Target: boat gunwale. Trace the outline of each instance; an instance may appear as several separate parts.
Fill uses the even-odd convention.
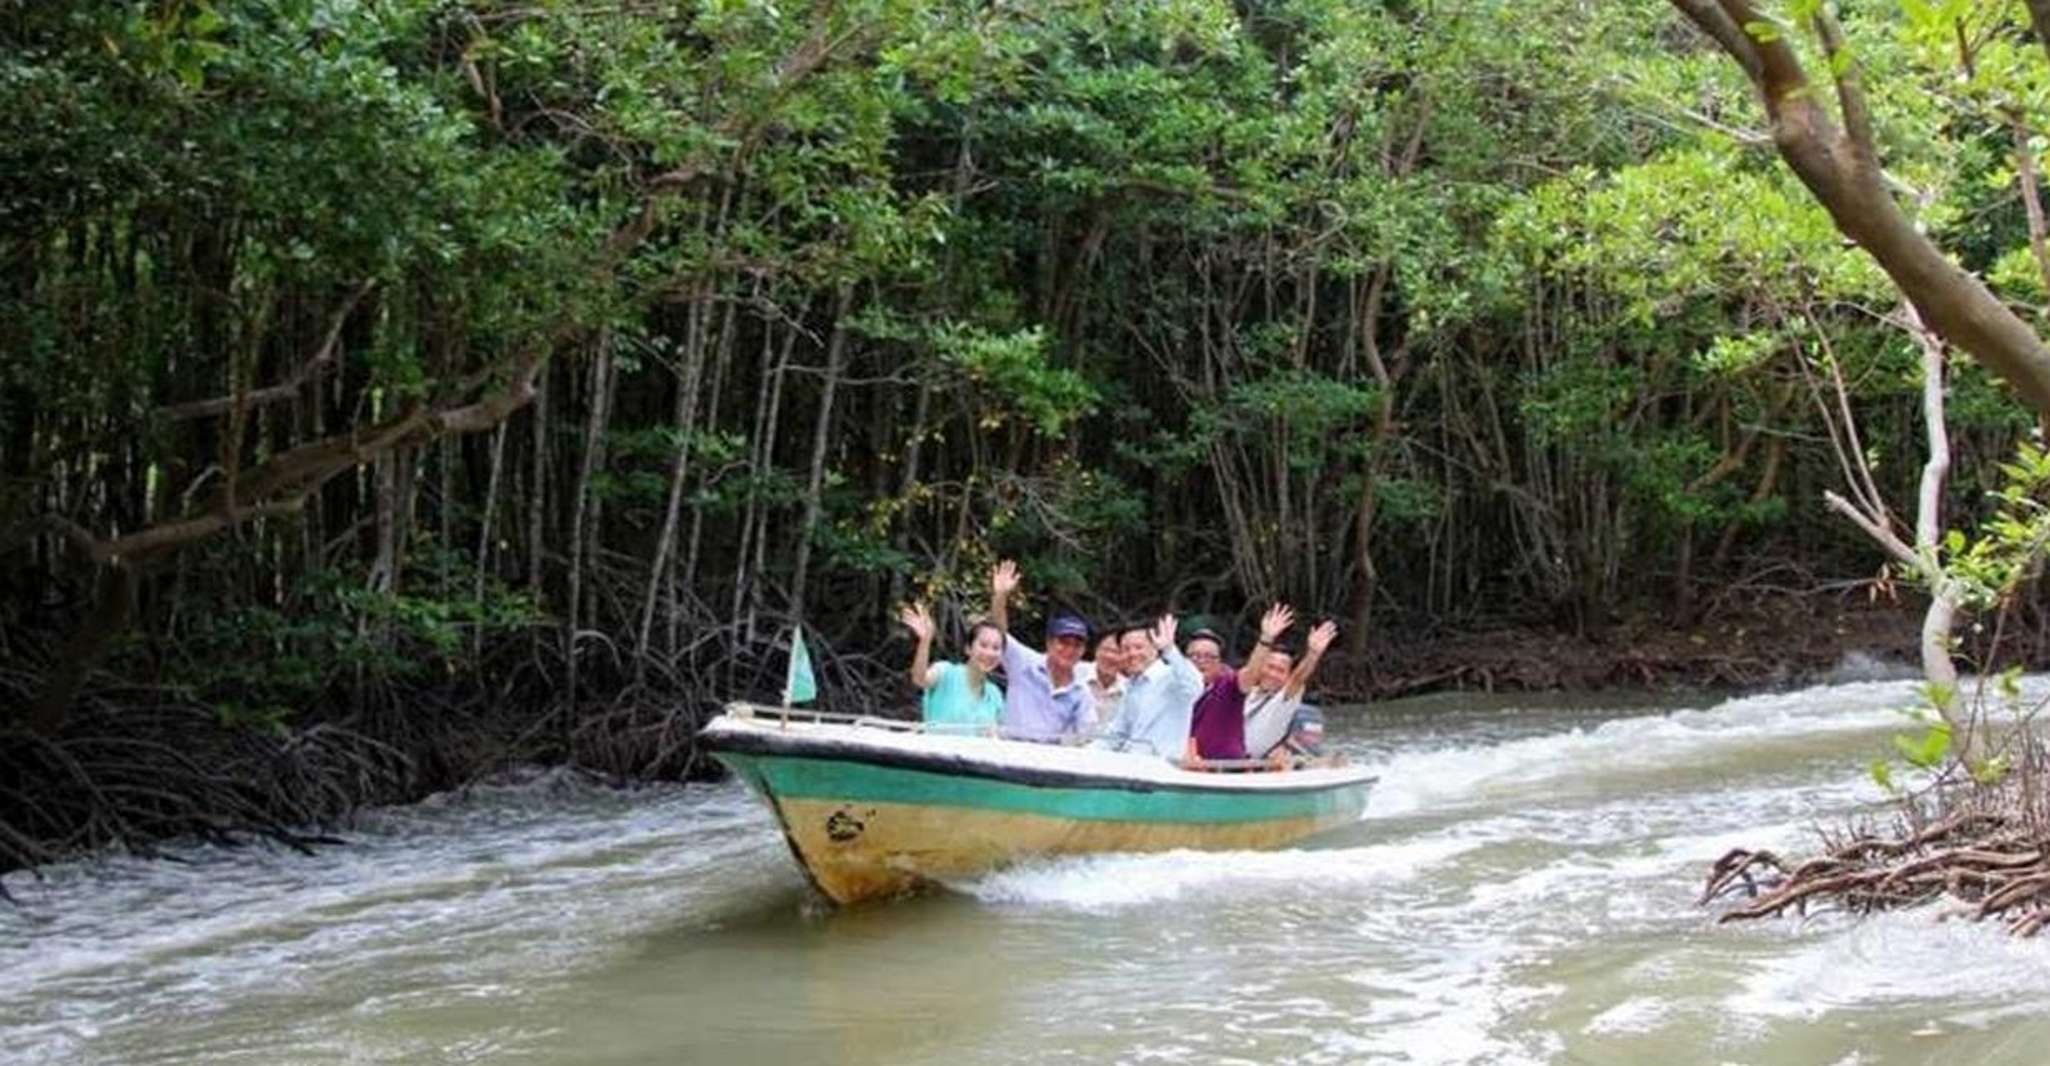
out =
[[[814,759],[998,781],[1032,787],[1251,796],[1307,794],[1371,787],[1379,778],[1358,772],[1332,774],[1348,768],[1332,767],[1276,772],[1272,778],[1254,781],[1246,774],[1217,774],[1214,781],[1192,780],[1181,781],[1038,766],[984,759],[956,751],[918,751],[892,745],[867,743],[859,736],[819,735],[816,726],[799,731],[759,724],[757,720],[720,716],[699,735],[714,753]],[[1278,781],[1300,774],[1324,777],[1313,781]],[[1174,773],[1195,776],[1205,772],[1179,769],[1162,760]],[[713,728],[721,720],[734,723],[726,728]],[[1004,741],[1009,744],[1030,744],[1026,741]]]

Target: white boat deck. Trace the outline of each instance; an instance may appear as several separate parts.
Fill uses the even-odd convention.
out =
[[[1117,778],[1174,787],[1236,792],[1294,791],[1354,784],[1374,779],[1364,767],[1317,763],[1289,770],[1251,769],[1254,764],[1231,764],[1239,770],[1189,770],[1156,755],[1105,750],[1082,744],[1038,743],[992,736],[926,732],[920,722],[866,717],[855,717],[735,702],[705,726],[702,735],[708,739],[749,734],[800,739],[821,749],[852,755],[866,752],[924,756],[949,756],[994,767]]]

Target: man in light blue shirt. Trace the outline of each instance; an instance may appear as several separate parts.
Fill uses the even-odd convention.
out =
[[[1117,713],[1094,744],[1111,750],[1149,753],[1178,760],[1185,751],[1190,733],[1193,704],[1204,688],[1200,672],[1176,647],[1177,620],[1171,614],[1162,616],[1150,632],[1135,629],[1126,633],[1121,643],[1129,678],[1128,686]]]
[[[1006,559],[991,572],[992,620],[1005,634],[1001,656],[1007,682],[1001,727],[1004,737],[1050,743],[1081,734],[1093,719],[1084,675],[1076,669],[1090,633],[1086,622],[1071,614],[1058,614],[1049,622],[1047,650],[1043,653],[1029,647],[1008,632],[1008,599],[1020,583],[1016,563]]]

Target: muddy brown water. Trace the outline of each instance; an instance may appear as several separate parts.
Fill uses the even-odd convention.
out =
[[[894,904],[836,912],[812,901],[766,813],[735,785],[615,792],[555,774],[372,814],[337,847],[311,857],[259,849],[181,848],[182,862],[115,860],[6,879],[23,904],[0,914],[0,1059],[12,1063],[1471,1063],[2043,1063],[2050,1050],[2050,943],[2010,942],[1995,929],[1914,912],[1861,921],[1830,917],[1717,927],[1693,902],[1708,862],[1735,844],[1801,849],[1812,829],[1878,800],[1864,766],[1884,749],[1914,691],[1907,681],[1866,681],[1718,702],[1437,698],[1330,712],[1334,740],[1383,776],[1363,821],[1304,848],[1279,852],[1098,857],[1030,864]]]

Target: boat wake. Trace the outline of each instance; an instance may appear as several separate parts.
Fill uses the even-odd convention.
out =
[[[946,887],[985,902],[1059,907],[1084,911],[1138,906],[1195,897],[1228,901],[1233,896],[1255,896],[1269,900],[1284,900],[1291,894],[1326,897],[1334,892],[1407,881],[1484,843],[1477,839],[1439,839],[1348,848],[1220,852],[1172,851],[1155,854],[1100,855],[1025,863]]]
[[[1613,719],[1588,727],[1483,745],[1464,744],[1391,754],[1383,763],[1365,816],[1372,819],[1541,796],[1549,800],[1565,795],[1599,795],[1653,785],[1676,769],[1740,768],[1760,752],[1837,751],[1845,734],[1903,727],[1908,721],[1901,710],[1916,702],[1915,686],[1904,681],[1862,683],[1738,698],[1709,708]]]
[[[1854,764],[1798,790],[1777,781],[1736,784],[1760,753],[1812,745],[1821,757],[1840,763],[1844,735],[1899,727],[1916,691],[1911,683],[1886,680],[1740,698],[1702,709],[1611,719],[1592,726],[1507,740],[1461,742],[1373,756],[1355,748],[1354,758],[1375,766],[1379,778],[1360,826],[1325,837],[1343,846],[1259,852],[1179,851],[1034,860],[946,887],[985,903],[1093,911],[1192,899],[1327,897],[1357,889],[1363,897],[1459,864],[1479,851],[1573,841],[1577,855],[1503,873],[1500,880],[1475,887],[1474,904],[1525,894],[1543,895],[1552,881],[1674,876],[1741,844],[1796,845],[1819,809],[1843,810],[1877,797],[1876,790]],[[1661,787],[1683,768],[1695,784],[1721,767],[1731,770],[1720,813],[1703,825],[1698,796],[1689,786]],[[1631,848],[1635,853],[1589,861],[1588,849]],[[1433,816],[1423,823],[1395,826],[1409,816]]]

